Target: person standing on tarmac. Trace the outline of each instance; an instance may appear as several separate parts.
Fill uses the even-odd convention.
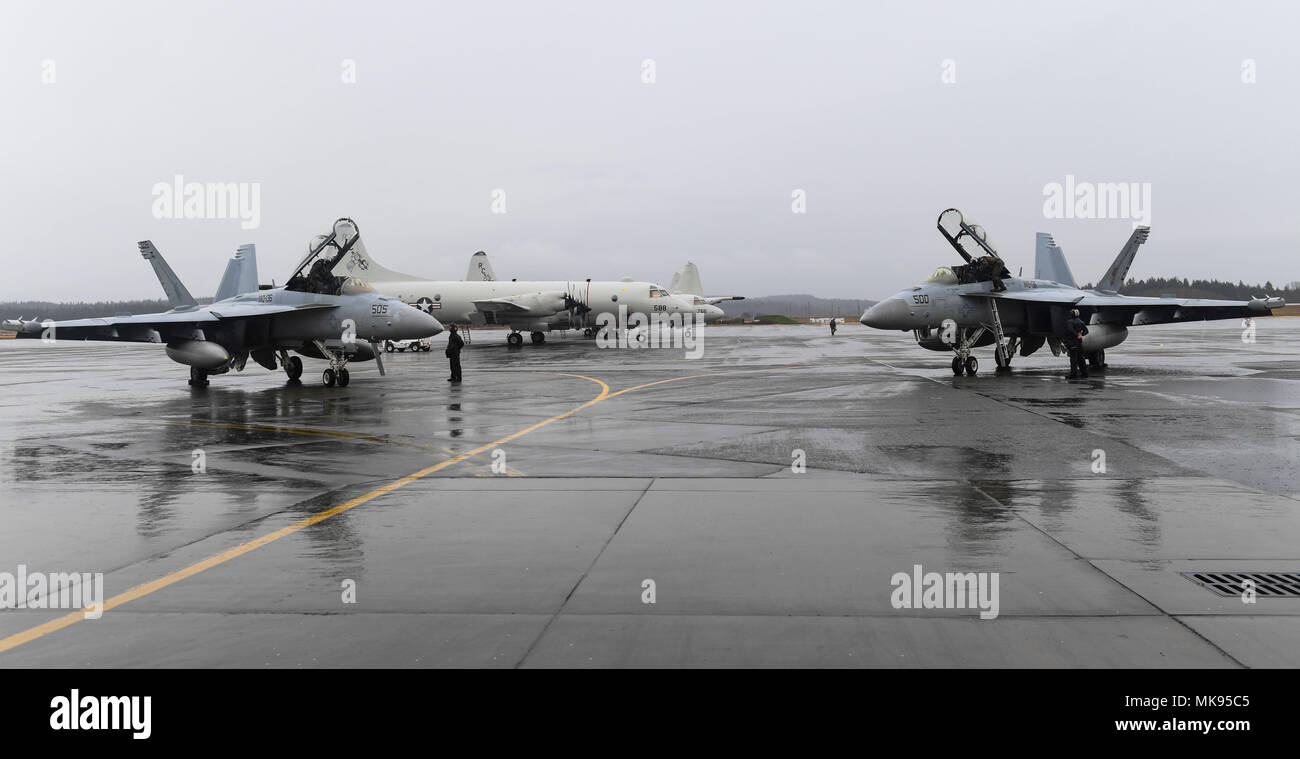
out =
[[[832,317],[829,323],[831,335],[834,336],[836,332],[837,326],[837,322],[835,317]]]
[[[1067,379],[1088,378],[1087,364],[1083,354],[1082,339],[1088,332],[1088,328],[1081,318],[1078,309],[1072,309],[1065,326],[1064,342],[1068,350],[1070,361],[1070,372]]]
[[[451,375],[447,380],[453,383],[460,383],[462,380],[460,358],[460,352],[464,345],[464,341],[458,333],[458,328],[454,325],[450,325],[448,342],[445,353],[449,360]]]

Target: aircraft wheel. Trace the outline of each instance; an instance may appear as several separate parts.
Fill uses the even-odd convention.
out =
[[[965,371],[968,376],[975,376],[978,370],[978,361],[975,356],[968,356],[965,362]]]
[[[518,346],[522,344],[522,334],[517,332],[513,332],[508,335],[507,341],[510,346]]]
[[[545,342],[546,336],[544,332],[532,332],[530,336],[532,344],[541,344]]]
[[[287,377],[291,380],[297,380],[302,376],[303,370],[303,365],[301,359],[297,356],[293,356],[288,359],[284,366]]]
[[[584,328],[583,333],[583,338],[592,338],[594,335],[592,328]]]
[[[335,372],[331,367],[324,370],[322,377],[322,381],[326,387],[334,387],[336,383],[336,376]]]
[[[959,357],[954,357],[951,365],[954,375],[959,376],[963,373],[963,368],[962,359]]]
[[[1004,355],[1004,348],[1000,347],[997,347],[994,354],[996,367],[999,371],[1008,370],[1010,367],[1010,355]]]
[[[395,348],[394,344],[390,341],[385,341],[385,352],[390,352],[388,353],[394,352]]]
[[[206,371],[192,367],[190,373],[189,385],[195,387],[203,388],[208,386],[207,373]]]
[[[350,372],[345,368],[340,368],[337,373],[337,385],[340,387],[345,387],[349,384],[350,378]]]

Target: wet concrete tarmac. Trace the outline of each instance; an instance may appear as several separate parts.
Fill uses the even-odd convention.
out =
[[[848,325],[834,339],[821,327],[708,327],[703,358],[686,361],[681,350],[601,350],[577,337],[509,350],[502,332],[477,332],[464,358],[466,382],[451,387],[441,352],[388,355],[388,377],[356,364],[349,388],[322,388],[315,361],[300,386],[255,366],[195,391],[159,347],[0,341],[0,572],[102,572],[111,607],[100,620],[44,609],[0,609],[0,667],[869,666],[1239,667],[1300,665],[1300,599],[1223,597],[1183,576],[1192,572],[1300,572],[1300,320],[1259,320],[1256,344],[1242,343],[1236,322],[1144,328],[1109,353],[1110,369],[1085,381],[1065,382],[1063,357],[1020,358],[1009,376],[952,377],[947,356],[918,349],[909,336]],[[894,609],[891,579],[917,565],[927,572],[998,572],[999,616],[981,621],[977,609]],[[808,471],[791,471],[800,450]]]

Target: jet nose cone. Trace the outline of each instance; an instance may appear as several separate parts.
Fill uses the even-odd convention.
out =
[[[901,299],[896,297],[892,297],[869,307],[863,314],[860,320],[862,324],[873,328],[891,330],[895,329],[902,330],[908,329],[907,320],[910,314],[907,304]]]
[[[421,309],[411,306],[406,306],[401,311],[401,315],[397,326],[400,333],[399,339],[420,339],[433,336],[443,331],[443,326],[439,320]]]

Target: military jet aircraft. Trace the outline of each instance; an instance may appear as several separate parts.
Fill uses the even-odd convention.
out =
[[[335,221],[333,236],[347,241],[347,254],[331,270],[337,276],[363,276],[376,290],[437,315],[444,322],[467,326],[504,325],[510,328],[507,340],[512,347],[523,344],[522,331],[530,331],[533,344],[545,343],[547,331],[559,329],[581,329],[588,338],[597,333],[597,316],[603,312],[619,315],[621,307],[629,318],[633,314],[666,316],[697,313],[693,303],[655,284],[626,278],[619,281],[539,281],[497,280],[485,253],[473,254],[466,281],[445,281],[424,279],[386,269],[367,254],[355,221],[345,218]]]
[[[442,325],[432,315],[375,292],[362,279],[327,276],[310,279],[298,276],[285,287],[258,289],[254,246],[243,246],[228,266],[218,293],[226,293],[252,282],[255,289],[199,306],[150,241],[138,243],[142,256],[152,264],[173,309],[159,313],[61,321],[4,321],[3,329],[19,332],[18,336],[62,340],[90,340],[165,343],[168,358],[190,367],[190,386],[207,387],[209,375],[243,370],[248,357],[270,370],[281,367],[293,382],[304,372],[301,359],[289,351],[330,362],[322,376],[325,386],[346,386],[349,382],[348,362],[374,360],[384,374],[378,342],[424,338],[442,332]],[[346,254],[331,236],[314,254]]]
[[[1012,277],[983,227],[954,208],[940,214],[937,228],[967,264],[939,268],[923,283],[870,306],[861,316],[861,323],[877,329],[912,331],[921,348],[954,353],[952,373],[975,375],[979,364],[971,349],[992,344],[998,370],[1009,369],[1013,355],[1029,356],[1047,343],[1055,356],[1064,351],[1061,339],[1070,310],[1075,308],[1089,328],[1082,349],[1093,367],[1105,368],[1104,351],[1126,340],[1129,326],[1265,316],[1286,304],[1281,297],[1261,297],[1246,301],[1125,296],[1119,293],[1138,250],[1149,234],[1149,227],[1137,227],[1097,287],[1085,290],[1077,286],[1061,251],[1050,235],[1039,234],[1037,244],[1036,278]]]

